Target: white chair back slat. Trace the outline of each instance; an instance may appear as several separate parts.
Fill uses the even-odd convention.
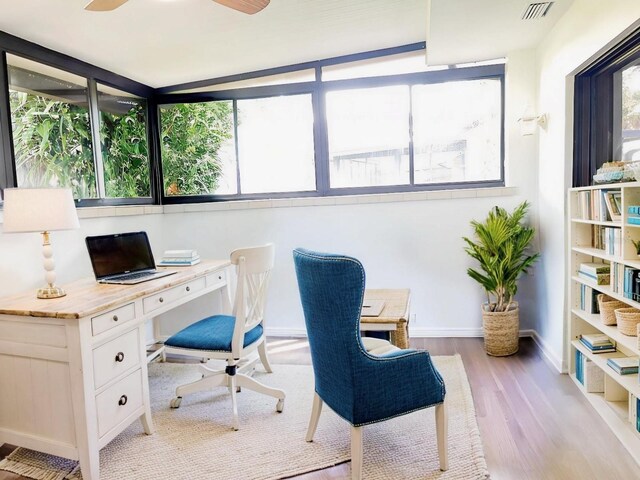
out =
[[[264,325],[264,317],[267,289],[271,270],[274,264],[275,249],[272,243],[264,246],[239,249],[231,252],[231,262],[237,266],[237,284],[233,310],[233,314],[236,318],[232,343],[232,350],[234,358],[240,358],[242,351],[243,342],[245,333],[260,324]]]

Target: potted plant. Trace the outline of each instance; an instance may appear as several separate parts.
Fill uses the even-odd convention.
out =
[[[463,238],[467,245],[464,250],[480,263],[480,271],[469,267],[466,273],[483,287],[487,295],[487,301],[482,307],[485,350],[489,355],[504,356],[516,353],[518,349],[519,327],[519,311],[518,304],[514,299],[517,289],[517,280],[539,257],[538,253],[529,254],[528,250],[535,233],[535,229],[524,224],[524,219],[530,204],[524,201],[510,214],[503,208],[497,206],[492,209],[484,222],[472,221],[475,239]]]
[[[636,255],[640,257],[640,240],[635,240],[633,239],[631,240],[635,248],[636,254]]]

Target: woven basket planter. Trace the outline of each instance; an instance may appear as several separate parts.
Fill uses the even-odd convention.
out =
[[[486,353],[492,356],[506,356],[514,354],[518,351],[519,345],[519,308],[517,302],[514,302],[515,308],[505,312],[496,312],[486,311],[483,305],[482,309],[484,338],[484,345]]]
[[[597,298],[599,306],[601,322],[605,325],[616,325],[617,321],[615,313],[615,309],[623,308],[627,307],[627,304],[621,301],[616,300],[604,294],[598,294]]]
[[[625,308],[619,308],[614,311],[617,319],[617,327],[620,332],[628,336],[637,336],[637,327],[640,322],[640,310],[634,308],[629,307]]]

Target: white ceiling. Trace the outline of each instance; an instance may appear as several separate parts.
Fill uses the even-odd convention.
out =
[[[154,87],[164,86],[337,56],[424,41],[426,36],[427,0],[274,0],[262,11],[254,15],[240,13],[208,0],[131,0],[115,11],[99,13],[82,9],[88,0],[20,0],[2,2],[0,9],[0,30],[34,42]]]
[[[519,20],[528,0],[272,0],[266,9],[252,16],[240,13],[208,0],[131,0],[116,11],[100,13],[84,11],[83,7],[88,0],[21,0],[3,2],[0,12],[0,30],[10,33],[154,87],[171,85],[418,42],[428,40],[428,62],[433,65],[470,62],[503,57],[513,50],[535,47],[574,0],[556,0],[548,16],[540,20]]]
[[[527,4],[540,2],[545,0],[431,0],[431,7],[428,15],[427,54],[428,63],[434,65],[462,63],[486,60],[504,57],[510,52],[537,46],[544,37],[572,4],[574,0],[556,0],[544,18],[531,20],[520,20]]]

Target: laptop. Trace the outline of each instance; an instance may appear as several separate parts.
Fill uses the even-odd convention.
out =
[[[120,284],[131,285],[174,274],[176,271],[157,270],[146,232],[131,232],[125,233],[86,237],[86,244],[96,279],[98,283],[109,284]]]

